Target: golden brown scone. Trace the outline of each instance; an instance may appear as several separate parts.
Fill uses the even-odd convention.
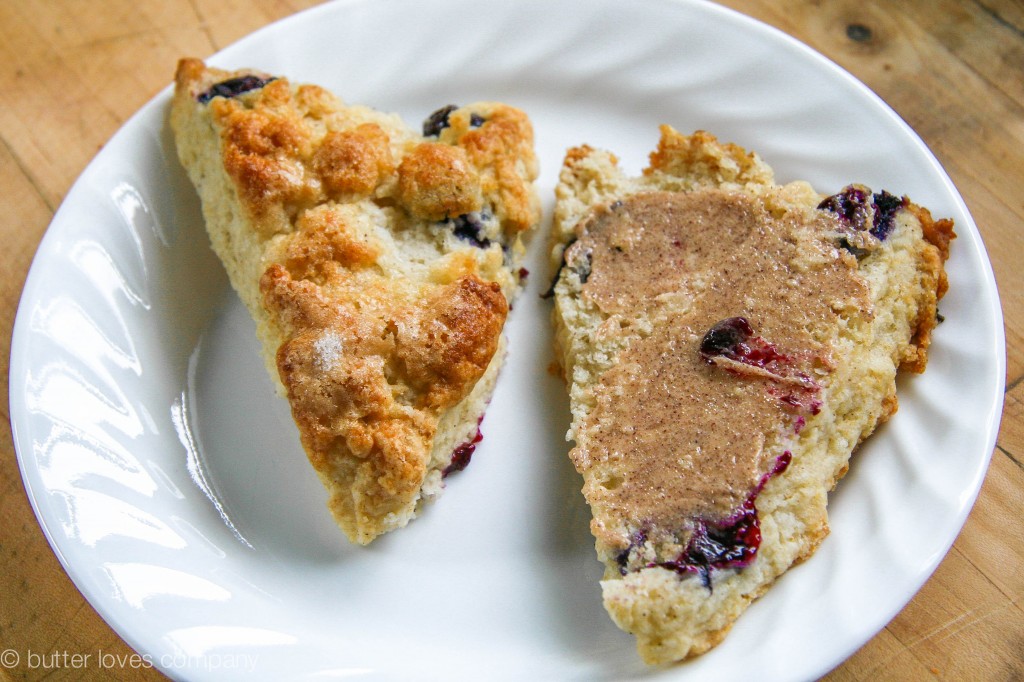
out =
[[[720,643],[742,611],[792,565],[809,557],[828,533],[827,494],[846,471],[852,451],[897,408],[895,377],[898,370],[924,371],[938,300],[946,290],[944,267],[954,226],[905,199],[854,184],[827,198],[803,182],[775,185],[771,169],[755,155],[701,131],[687,137],[664,125],[661,140],[641,178],[626,177],[610,153],[583,146],[568,151],[557,188],[552,257],[561,270],[553,290],[557,353],[570,388],[572,458],[583,478],[598,555],[606,567],[602,584],[605,607],[618,626],[635,635],[643,660],[660,665],[697,655]]]
[[[224,264],[232,284],[255,319],[269,371],[289,401],[307,455],[329,493],[328,506],[348,538],[361,545],[410,521],[424,501],[440,492],[444,473],[459,467],[478,436],[478,428],[503,357],[503,326],[518,285],[523,235],[538,223],[539,207],[532,184],[537,174],[531,125],[524,112],[494,101],[441,109],[426,121],[422,134],[409,128],[395,115],[344,103],[325,89],[253,71],[221,71],[192,58],[179,62],[170,118],[180,158],[199,193],[212,246]]]

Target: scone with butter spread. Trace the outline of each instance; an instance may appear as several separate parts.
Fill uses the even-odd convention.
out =
[[[351,541],[365,545],[384,532],[404,526],[442,486],[442,476],[466,463],[504,355],[503,328],[511,301],[519,287],[522,237],[539,222],[539,204],[532,184],[537,172],[531,123],[522,111],[494,101],[442,108],[427,118],[422,131],[411,129],[396,115],[345,103],[323,88],[249,70],[223,71],[193,59],[183,59],[178,66],[170,119],[180,159],[198,192],[211,242],[238,294],[255,319],[270,374],[288,400],[307,456],[329,493],[328,507]]]
[[[755,155],[701,131],[687,137],[664,125],[660,141],[641,177],[626,177],[612,154],[585,146],[568,151],[556,191],[553,261],[561,267],[553,289],[557,352],[570,391],[572,460],[583,479],[598,556],[606,567],[602,585],[605,608],[619,627],[635,635],[642,659],[660,665],[701,654],[721,641],[744,609],[792,565],[809,557],[828,534],[827,494],[847,470],[852,451],[897,409],[895,376],[899,370],[924,371],[939,300],[947,287],[944,267],[954,226],[905,198],[853,184],[828,197],[803,182],[776,185],[770,168]]]

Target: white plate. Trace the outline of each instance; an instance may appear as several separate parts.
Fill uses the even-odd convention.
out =
[[[922,143],[894,113],[854,79],[809,49],[757,22],[702,1],[530,0],[521,2],[367,0],[324,5],[260,31],[216,56],[218,66],[251,66],[328,86],[348,100],[395,111],[416,122],[443,104],[495,98],[521,106],[533,117],[543,172],[539,184],[548,214],[563,149],[584,142],[613,149],[629,171],[640,171],[664,121],[684,131],[701,128],[760,152],[783,180],[805,178],[830,191],[852,180],[904,194],[956,221],[958,234],[948,266],[951,284],[926,375],[903,380],[901,411],[862,449],[831,503],[833,533],[813,559],[792,571],[745,615],[722,646],[689,665],[645,672],[628,636],[616,630],[602,610],[587,513],[563,438],[568,418],[563,386],[546,371],[551,360],[548,304],[537,296],[548,284],[542,237],[531,245],[531,280],[510,319],[511,357],[483,426],[485,437],[469,469],[450,479],[446,494],[411,526],[361,549],[347,545],[323,508],[325,496],[298,445],[295,429],[261,364],[251,323],[208,247],[195,194],[178,165],[166,124],[169,93],[165,91],[130,120],[87,168],[58,212],[32,266],[14,330],[9,390],[15,439],[26,487],[47,538],[76,584],[107,621],[149,662],[182,679],[293,679],[363,676],[373,679],[716,679],[800,679],[814,677],[836,665],[883,627],[929,576],[962,526],[986,471],[1001,409],[1004,354],[1001,318],[994,282],[979,234],[954,186]]]

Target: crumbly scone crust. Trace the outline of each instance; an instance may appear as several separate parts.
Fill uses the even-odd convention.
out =
[[[200,194],[211,242],[236,290],[256,321],[269,373],[289,400],[305,451],[330,495],[328,507],[351,541],[365,545],[381,533],[405,525],[417,512],[422,500],[439,492],[441,477],[458,445],[473,439],[504,354],[503,325],[519,283],[517,261],[524,251],[521,236],[539,221],[539,203],[531,185],[537,174],[531,125],[524,112],[500,103],[482,102],[449,111],[442,128],[428,138],[409,128],[398,116],[344,103],[323,88],[251,71],[222,71],[185,58],[178,65],[171,115],[179,156]],[[229,96],[206,96],[216,84],[249,77],[259,82]],[[453,224],[471,222],[473,244],[454,234]]]
[[[584,491],[592,507],[597,554],[607,567],[602,585],[606,609],[620,627],[636,636],[639,653],[647,663],[664,664],[701,654],[723,640],[736,618],[788,568],[810,556],[828,533],[827,494],[846,472],[852,451],[897,409],[895,378],[898,369],[923,372],[937,315],[937,302],[947,288],[944,266],[953,234],[951,221],[933,219],[926,209],[905,201],[890,235],[860,260],[836,246],[834,258],[852,268],[868,294],[864,304],[843,314],[843,323],[832,331],[829,371],[821,376],[820,411],[803,414],[800,428],[766,436],[765,450],[790,450],[793,459],[783,474],[768,479],[756,500],[762,542],[755,560],[743,568],[712,571],[707,585],[694,574],[684,574],[656,565],[625,565],[621,536],[608,531],[621,521],[602,500],[608,480],[622,475],[608,470],[607,463],[590,459],[597,432],[615,426],[592,419],[602,393],[602,378],[665,319],[665,311],[689,305],[665,295],[657,317],[645,307],[626,322],[592,304],[593,293],[582,296],[586,276],[563,264],[567,248],[583,234],[595,211],[643,193],[670,192],[712,197],[721,192],[749,197],[774,217],[815,222],[822,196],[804,181],[777,186],[771,169],[758,156],[701,131],[687,136],[663,125],[661,139],[641,177],[626,177],[612,153],[583,146],[568,151],[557,188],[551,263],[562,270],[554,288],[555,304],[556,353],[568,384],[573,418],[567,439],[577,442],[571,455],[584,480]]]

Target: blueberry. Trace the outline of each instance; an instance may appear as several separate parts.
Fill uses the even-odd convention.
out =
[[[731,317],[714,324],[703,337],[700,348],[700,352],[705,359],[709,359],[714,356],[735,356],[742,355],[742,347],[752,335],[753,331],[748,320],[743,317]]]
[[[761,543],[760,523],[755,501],[769,479],[782,473],[787,469],[792,459],[792,454],[786,450],[777,459],[771,470],[763,476],[759,483],[736,512],[726,519],[714,523],[699,518],[694,520],[694,531],[684,551],[674,560],[650,564],[683,573],[698,573],[704,586],[711,591],[711,571],[728,568],[742,568],[749,565],[755,558]],[[620,554],[618,558],[621,567],[624,563]]]
[[[449,117],[451,113],[458,109],[457,105],[451,104],[443,107],[432,113],[423,123],[423,137],[435,137],[439,135],[441,131],[449,126]]]
[[[835,213],[845,225],[856,230],[867,231],[881,241],[885,240],[893,226],[896,214],[905,204],[905,200],[884,190],[870,195],[862,186],[850,185],[837,194],[828,197],[819,204],[817,208]],[[854,250],[840,242],[840,246],[849,250],[860,257]]]
[[[647,533],[646,529],[642,528],[633,532],[630,539],[630,546],[617,554],[616,559],[621,574],[625,575],[628,571],[627,567],[631,551],[642,546],[647,540]]]
[[[486,248],[490,246],[491,242],[484,234],[486,227],[484,223],[488,218],[487,214],[477,213],[466,213],[448,221],[455,236],[468,242],[479,248]]]
[[[577,241],[577,237],[572,237],[564,246],[561,257],[561,261],[549,288],[545,293],[541,295],[541,299],[551,299],[554,295],[555,287],[560,278],[562,272],[567,264],[566,259],[569,248]]]
[[[840,238],[838,243],[839,247],[847,251],[859,260],[867,255],[870,251],[851,244],[847,237],[844,236]]]
[[[254,75],[246,75],[222,81],[213,85],[206,91],[197,96],[198,102],[205,104],[217,96],[229,98],[235,97],[249,91],[261,88],[276,79],[272,77],[264,79]]]
[[[817,208],[823,210],[827,210],[835,214],[847,225],[858,230],[866,230],[870,216],[870,203],[868,194],[862,187],[851,185],[845,188],[839,193],[831,196],[822,201]]]
[[[446,477],[450,474],[465,469],[469,463],[478,443],[482,440],[483,436],[479,428],[482,417],[478,421],[478,426],[476,434],[471,440],[461,444],[455,449],[450,463],[442,472],[442,478]]]
[[[467,467],[476,448],[476,442],[466,442],[457,447],[453,454],[451,462],[442,472],[442,477],[446,477],[455,472],[463,470]]]
[[[485,123],[486,119],[476,113],[472,113],[470,117],[470,126],[474,128],[481,127]]]
[[[884,241],[891,231],[895,221],[896,214],[904,205],[903,199],[884,190],[873,195],[873,201],[875,208],[874,218],[870,233],[881,241]]]
[[[759,518],[752,496],[731,519],[721,524],[709,524],[701,520],[697,521],[695,530],[685,550],[679,558],[671,562],[665,562],[664,566],[678,571],[691,572],[695,571],[700,575],[703,585],[710,590],[711,586],[710,571],[716,569],[740,567],[748,565],[756,555],[761,542]]]

